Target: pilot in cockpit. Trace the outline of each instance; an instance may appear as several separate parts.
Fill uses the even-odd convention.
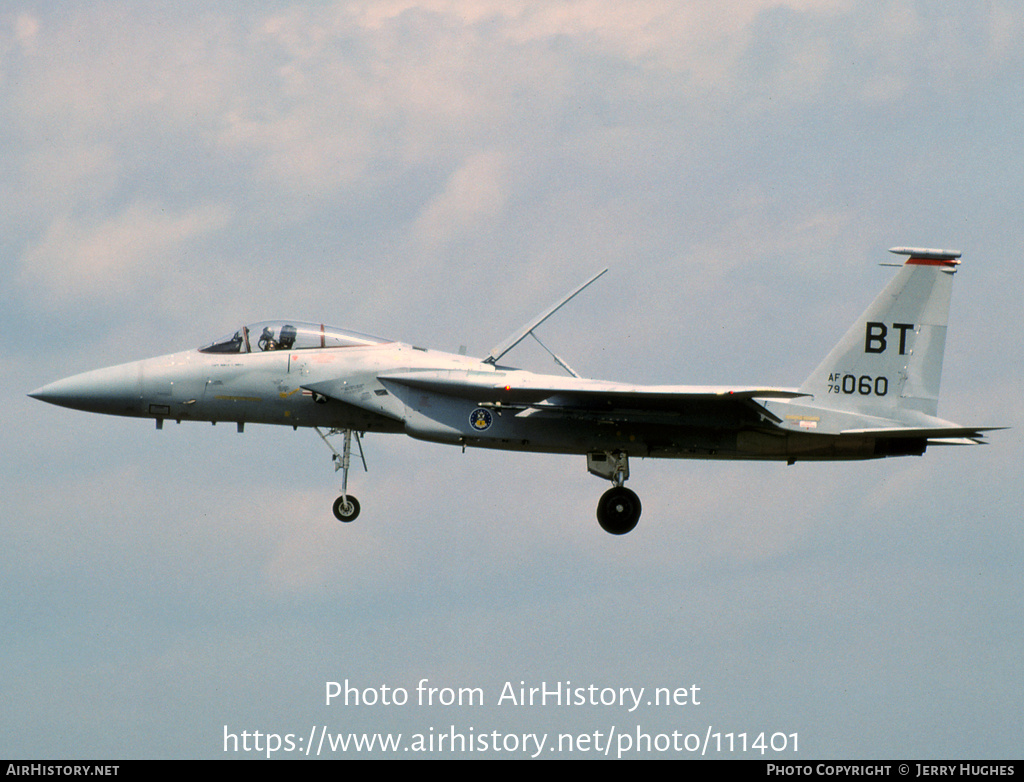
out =
[[[265,326],[257,343],[261,351],[287,350],[292,348],[296,340],[297,330],[295,326],[289,324],[281,326],[280,337],[276,341],[271,326]]]
[[[273,332],[271,328],[267,325],[263,330],[257,344],[261,351],[277,350],[277,344],[274,339]]]

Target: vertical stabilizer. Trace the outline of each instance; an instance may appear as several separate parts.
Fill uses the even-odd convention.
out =
[[[959,263],[960,252],[934,249],[896,247],[889,252],[909,256],[897,274],[802,385],[800,390],[814,396],[815,405],[898,419],[901,413],[918,412],[932,416],[936,415],[953,275]]]

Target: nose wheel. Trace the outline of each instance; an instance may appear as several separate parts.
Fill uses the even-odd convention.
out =
[[[611,480],[614,486],[602,495],[597,507],[597,518],[602,529],[613,535],[622,535],[634,530],[639,520],[642,509],[639,497],[632,491],[623,485],[629,476],[628,455],[623,452],[588,453],[588,471],[592,474]]]
[[[355,497],[346,494],[337,498],[333,504],[332,509],[335,517],[340,521],[346,523],[350,522],[356,519],[359,514],[360,506]]]

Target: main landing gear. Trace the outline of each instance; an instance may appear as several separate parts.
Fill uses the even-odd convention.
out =
[[[614,486],[602,495],[597,506],[597,517],[600,525],[606,532],[616,535],[626,534],[635,528],[641,515],[642,507],[638,496],[622,484],[629,478],[628,454],[621,452],[600,452],[587,454],[587,465],[589,473],[612,481]]]
[[[314,429],[332,451],[335,471],[342,470],[343,474],[342,479],[341,496],[334,501],[332,508],[334,515],[339,521],[347,523],[356,519],[360,511],[360,506],[356,498],[347,493],[347,484],[350,461],[352,440],[354,436],[365,471],[367,471],[366,461],[361,445],[360,433],[350,429],[332,429],[325,435],[318,427]],[[337,434],[344,434],[343,451],[339,454],[326,437]]]

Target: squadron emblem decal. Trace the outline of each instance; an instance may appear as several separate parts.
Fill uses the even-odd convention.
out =
[[[472,427],[478,431],[483,431],[487,429],[491,426],[493,419],[491,412],[484,408],[476,408],[469,417],[469,421]]]

